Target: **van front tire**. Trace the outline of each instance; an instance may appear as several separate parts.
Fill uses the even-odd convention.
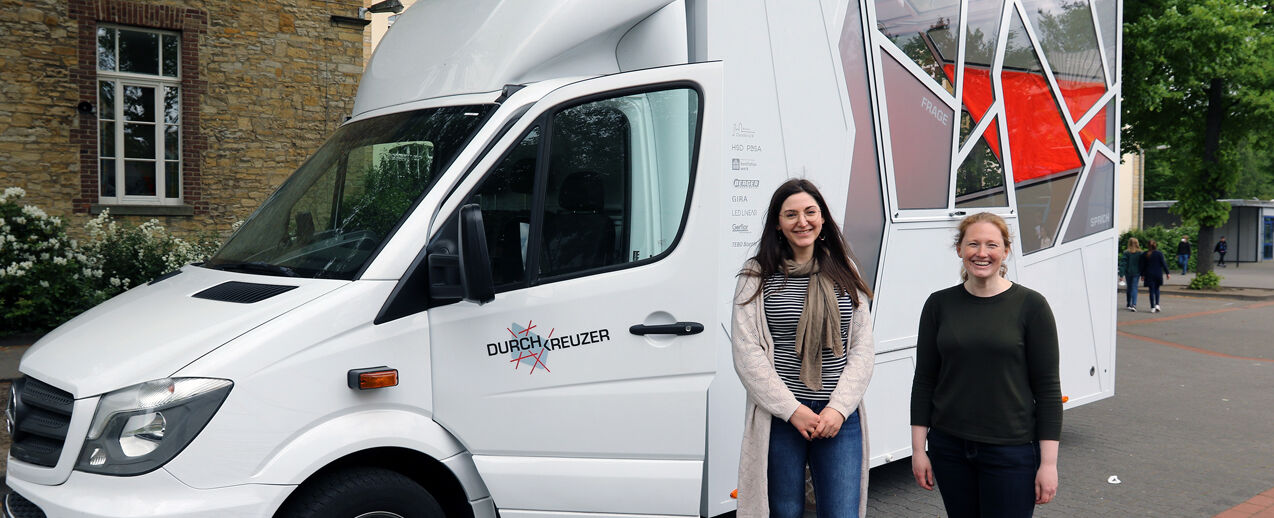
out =
[[[445,518],[443,510],[429,492],[406,476],[388,469],[373,467],[352,467],[328,473],[301,486],[285,503],[275,518]]]

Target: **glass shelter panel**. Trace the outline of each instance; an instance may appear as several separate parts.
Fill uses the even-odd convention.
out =
[[[980,121],[994,101],[991,73],[998,43],[999,29],[1003,4],[1000,0],[970,0],[968,6],[962,98],[962,111],[968,114],[974,124]],[[948,72],[948,76],[954,78],[954,65]],[[962,145],[967,135],[962,135],[961,141]]]
[[[1043,52],[1067,106],[1072,120],[1079,120],[1102,96],[1106,90],[1101,53],[1088,0],[1023,0],[1024,11],[1031,21]]]
[[[997,154],[988,142],[986,136],[992,134],[996,121],[992,120],[987,133],[980,139],[957,170],[955,207],[960,208],[989,207],[1002,207],[1008,205],[1003,166]]]
[[[951,145],[954,112],[928,88],[888,54],[881,52],[886,97],[898,209],[929,209],[946,207],[950,181]]]
[[[1065,237],[1067,242],[1108,229],[1113,228],[1114,188],[1115,164],[1099,152],[1094,160],[1087,178],[1079,194]]]
[[[878,21],[878,29],[934,80],[937,84],[954,95],[954,82],[943,69],[949,65],[954,65],[957,53],[960,4],[959,0],[876,0],[876,10]]]
[[[849,188],[843,230],[864,280],[873,290],[884,231],[884,209],[878,162],[867,62],[867,52],[860,12],[860,2],[851,0],[839,47],[851,107],[854,139]]]
[[[1064,119],[1040,63],[1028,38],[1022,21],[1013,10],[1001,80],[1003,84],[1004,106],[1011,157],[1012,178],[1018,184],[1037,179],[1050,178],[1063,173],[1077,173],[1083,164],[1071,136],[1068,123]]]

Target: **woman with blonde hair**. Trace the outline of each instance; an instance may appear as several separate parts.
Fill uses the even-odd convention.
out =
[[[1140,277],[1140,260],[1142,253],[1138,239],[1134,237],[1129,237],[1125,251],[1119,256],[1119,279],[1125,281],[1126,289],[1126,308],[1133,312],[1137,311],[1138,288],[1137,284]]]
[[[819,191],[809,180],[793,179],[782,183],[772,195],[756,255],[744,264],[735,293],[731,335],[735,367],[747,394],[738,487],[738,517],[743,518],[800,518],[805,512],[805,471],[810,466],[818,518],[842,518],[865,515],[868,463],[863,397],[874,367],[874,345],[867,305],[872,293],[848,258],[848,248]]]
[[[936,482],[949,517],[1030,517],[1036,505],[1052,501],[1058,488],[1057,462],[1062,416],[1056,324],[1047,301],[1038,293],[1008,280],[1004,263],[1013,245],[1008,226],[1000,217],[986,212],[967,216],[959,225],[955,246],[962,263],[962,283],[931,294],[921,311],[911,405],[913,475],[920,486],[931,491]]]

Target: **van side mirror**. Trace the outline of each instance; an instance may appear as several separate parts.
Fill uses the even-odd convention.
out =
[[[480,206],[476,204],[470,204],[462,207],[460,211],[458,235],[459,241],[459,264],[464,300],[484,304],[494,299],[494,288],[490,260]]]

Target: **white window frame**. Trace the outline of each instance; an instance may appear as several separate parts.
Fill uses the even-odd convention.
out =
[[[99,203],[105,205],[155,205],[178,206],[184,204],[183,193],[182,123],[181,82],[182,61],[180,56],[181,32],[170,31],[123,25],[99,24],[98,28],[118,31],[114,40],[117,69],[119,58],[119,30],[158,34],[159,38],[157,59],[160,67],[158,75],[102,70],[95,65],[97,75],[94,85],[98,99],[98,106],[101,107],[101,82],[113,83],[115,91],[112,109],[114,127],[114,157],[103,157],[100,153],[100,143],[98,149],[99,181],[104,176],[100,170],[103,159],[114,159],[114,174],[115,196],[103,196],[103,188],[99,184],[98,197]],[[126,195],[124,181],[125,162],[124,151],[124,88],[130,86],[154,88],[155,138],[155,192],[154,196],[140,195]],[[178,167],[176,196],[169,197],[166,188],[167,169],[165,127],[176,125],[178,134],[176,154]],[[175,36],[178,40],[177,75],[173,77],[163,75],[163,36]],[[165,121],[165,88],[176,88],[178,93],[177,107],[178,117],[174,124]],[[103,110],[99,108],[97,119],[96,138],[101,139],[101,114]],[[98,48],[95,40],[95,57]]]

